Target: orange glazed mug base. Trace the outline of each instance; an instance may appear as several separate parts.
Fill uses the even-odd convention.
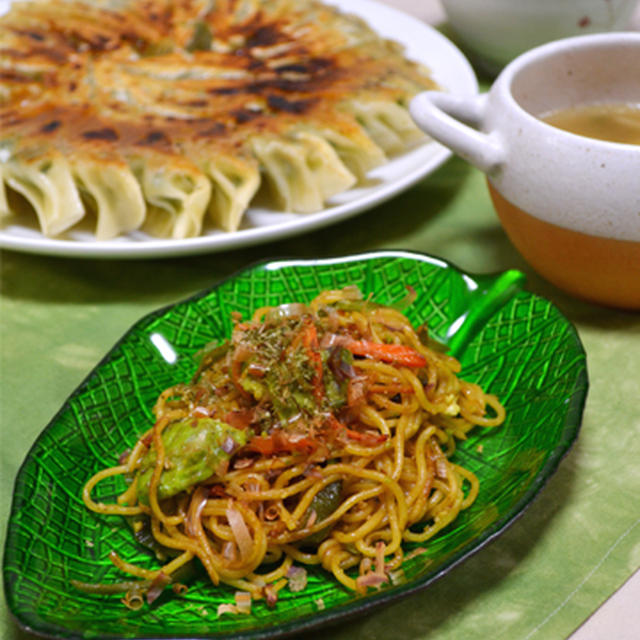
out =
[[[555,285],[571,294],[589,301],[620,308],[640,310],[640,243],[594,236],[564,228],[538,219],[518,208],[508,201],[488,182],[494,206],[509,238],[528,263],[541,275]]]

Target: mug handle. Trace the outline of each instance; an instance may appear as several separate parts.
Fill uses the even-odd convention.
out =
[[[429,135],[484,172],[489,174],[505,161],[506,153],[494,134],[485,134],[468,125],[479,126],[482,122],[487,100],[487,93],[471,96],[457,96],[437,91],[428,91],[416,95],[409,104],[409,111],[417,125]]]

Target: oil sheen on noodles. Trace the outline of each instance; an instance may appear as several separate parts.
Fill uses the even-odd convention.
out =
[[[356,287],[324,292],[307,305],[298,303],[259,309],[248,322],[235,317],[231,339],[202,349],[200,365],[191,382],[166,389],[154,407],[156,421],[114,467],[99,472],[87,482],[82,496],[88,508],[98,513],[129,516],[136,536],[155,551],[162,564],[151,570],[131,565],[112,552],[111,561],[130,577],[116,585],[73,584],[88,591],[125,593],[124,603],[134,607],[153,600],[167,585],[181,591],[184,571],[197,557],[213,584],[225,583],[236,589],[236,605],[228,605],[228,612],[248,611],[252,600],[263,598],[273,605],[281,589],[302,590],[307,582],[303,565],[321,565],[347,588],[362,593],[390,581],[401,568],[405,554],[402,543],[412,543],[413,554],[475,500],[480,486],[474,474],[451,460],[456,445],[474,426],[495,427],[504,420],[504,409],[496,397],[457,377],[461,364],[429,337],[425,326],[414,329],[400,310],[365,299]],[[92,491],[102,479],[123,475],[127,488],[112,505],[93,500]]]

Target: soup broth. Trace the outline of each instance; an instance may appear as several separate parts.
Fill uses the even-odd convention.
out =
[[[541,119],[551,125],[577,135],[614,142],[640,145],[640,105],[618,104],[602,104],[584,105],[556,111],[545,114]]]

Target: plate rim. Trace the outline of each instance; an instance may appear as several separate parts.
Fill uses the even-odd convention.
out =
[[[589,381],[586,350],[577,329],[553,301],[520,287],[500,307],[518,294],[543,301],[551,307],[562,320],[581,357],[581,367],[573,382],[568,411],[563,425],[565,429],[571,426],[570,437],[559,440],[543,466],[526,491],[507,513],[473,540],[469,541],[442,566],[438,572],[423,580],[418,580],[411,584],[397,585],[376,593],[369,594],[360,601],[345,602],[340,608],[316,611],[305,620],[293,620],[281,623],[270,629],[258,629],[234,632],[227,636],[213,633],[178,636],[172,635],[173,640],[221,640],[226,637],[236,640],[262,640],[288,637],[328,625],[340,624],[360,616],[368,610],[380,608],[425,590],[435,582],[502,535],[512,524],[522,517],[539,496],[573,446],[580,432],[589,389]],[[460,268],[452,261],[419,251],[385,249],[320,258],[276,257],[257,260],[215,281],[212,285],[193,294],[145,314],[136,320],[113,345],[67,398],[35,439],[20,466],[14,482],[8,525],[12,523],[16,509],[15,489],[26,465],[30,462],[34,452],[47,431],[75,396],[82,392],[96,371],[140,324],[163,315],[175,307],[194,302],[210,294],[227,283],[249,272],[262,269],[281,269],[286,266],[315,266],[321,264],[335,264],[382,259],[402,258],[435,264],[444,269],[452,269],[461,276],[471,278],[496,278],[507,271],[496,271],[488,273],[473,273]],[[6,569],[6,563],[9,549],[10,529],[7,525],[3,559],[3,580],[8,610],[21,629],[51,640],[84,640],[84,636],[64,630],[57,634],[40,630],[30,622],[41,622],[40,618],[30,621],[21,619],[14,611],[12,594]],[[132,637],[136,640],[166,640],[167,636],[141,635]],[[115,635],[91,635],[96,640],[114,640]]]
[[[364,195],[311,214],[293,214],[294,218],[273,224],[242,229],[232,232],[215,231],[210,234],[180,240],[166,239],[134,239],[139,232],[106,241],[47,238],[38,231],[7,222],[4,228],[0,227],[0,248],[34,254],[75,258],[120,259],[146,259],[215,253],[257,245],[293,237],[338,223],[379,205],[406,190],[436,170],[453,155],[450,149],[431,139],[370,171],[370,175],[376,176],[404,159],[411,162],[411,171],[389,182],[382,178],[380,184],[372,188],[357,186],[338,195],[339,198],[364,188]],[[409,57],[433,68],[433,77],[447,90],[463,93],[477,94],[479,90],[478,79],[469,61],[460,49],[447,37],[431,25],[401,10],[374,0],[324,0],[344,12],[390,24],[396,21],[420,32],[427,41],[427,45],[408,39],[404,32],[382,34],[388,38],[397,40],[407,48],[411,47],[426,51],[424,58]],[[445,65],[454,65],[456,78],[438,76]],[[442,53],[437,60],[429,60],[427,47],[436,45]],[[279,216],[284,212],[273,212]]]

